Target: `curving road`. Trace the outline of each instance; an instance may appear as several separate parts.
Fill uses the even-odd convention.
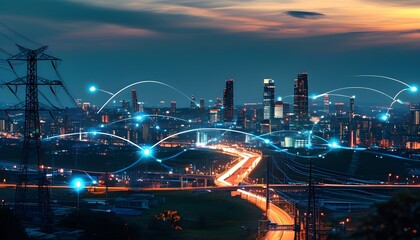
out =
[[[226,147],[220,147],[226,152],[236,155],[241,158],[238,163],[217,177],[215,183],[219,186],[238,186],[254,169],[260,161],[262,157],[261,153],[259,153],[238,149]],[[280,225],[294,225],[294,219],[276,205],[269,203],[268,219],[273,223]],[[236,190],[241,194],[241,197],[256,205],[264,211],[266,210],[266,199],[262,197],[241,189]],[[272,240],[294,240],[294,231],[268,231],[264,238]]]

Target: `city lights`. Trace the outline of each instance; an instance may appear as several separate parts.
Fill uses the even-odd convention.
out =
[[[400,191],[420,189],[420,114],[418,70],[420,45],[419,17],[420,5],[407,0],[396,3],[392,1],[330,1],[319,6],[311,1],[205,1],[199,4],[181,0],[115,4],[91,1],[87,7],[82,1],[47,1],[55,14],[45,14],[49,9],[32,2],[1,4],[0,36],[2,44],[0,51],[0,97],[4,112],[0,117],[0,206],[8,220],[3,227],[10,231],[0,234],[0,240],[14,233],[32,238],[62,237],[67,238],[90,237],[124,239],[171,237],[287,240],[342,239],[360,236],[380,235],[391,238],[392,231],[412,238],[418,236],[420,229],[407,220],[420,198],[411,192]],[[9,27],[6,21],[29,32],[28,37]],[[51,39],[49,46],[59,46],[55,50],[36,42]],[[395,78],[374,73],[406,78],[410,84]],[[60,72],[61,59],[71,57],[63,62],[66,71]],[[54,51],[63,51],[60,57],[49,55]],[[149,229],[145,216],[153,225]]]

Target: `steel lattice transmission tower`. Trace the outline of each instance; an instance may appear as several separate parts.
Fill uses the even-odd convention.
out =
[[[8,87],[15,96],[19,86],[26,86],[26,97],[24,101],[7,110],[25,111],[25,119],[23,129],[23,142],[19,176],[16,185],[14,209],[16,213],[24,217],[29,217],[39,218],[43,231],[50,231],[52,228],[52,213],[50,205],[50,201],[49,182],[47,178],[46,164],[41,146],[41,133],[39,111],[48,110],[46,111],[57,110],[59,108],[45,106],[39,102],[39,94],[43,94],[39,90],[39,86],[49,86],[51,92],[55,95],[54,86],[59,86],[64,88],[65,92],[70,96],[62,81],[58,80],[48,80],[38,76],[38,61],[50,61],[56,71],[56,64],[60,59],[44,53],[48,46],[44,46],[33,50],[17,45],[20,51],[20,53],[7,59],[8,62],[13,71],[13,62],[26,62],[27,66],[27,75],[1,85]],[[36,173],[28,172],[28,166],[32,166],[32,163],[37,169]],[[29,189],[27,185],[37,185],[36,190]]]

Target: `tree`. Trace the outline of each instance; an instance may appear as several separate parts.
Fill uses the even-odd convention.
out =
[[[415,193],[405,192],[394,195],[391,199],[386,202],[376,205],[373,212],[367,216],[365,218],[350,237],[350,239],[368,240],[373,239],[420,239],[420,193]]]
[[[28,237],[25,231],[25,229],[21,223],[21,222],[11,210],[7,208],[0,208],[0,238],[3,240],[21,240],[28,239]]]
[[[168,221],[170,224],[171,228],[175,229],[176,230],[182,230],[182,228],[179,224],[180,219],[181,221],[181,216],[177,211],[169,210],[165,211],[167,212],[163,212],[156,215],[155,218],[158,220],[164,221]]]

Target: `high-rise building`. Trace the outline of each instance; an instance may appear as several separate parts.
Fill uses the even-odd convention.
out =
[[[191,96],[190,108],[192,109],[196,109],[197,105],[195,101],[195,97],[193,96]]]
[[[420,125],[420,104],[411,104],[410,107],[411,123],[413,125]]]
[[[0,119],[0,130],[1,132],[5,132],[6,130],[6,120],[2,119]]]
[[[137,96],[136,91],[135,89],[132,89],[132,109],[133,113],[135,113],[139,112],[139,108]]]
[[[223,101],[224,111],[224,121],[227,122],[232,122],[234,117],[234,81],[233,79],[229,79],[227,80],[226,81],[226,87],[224,90],[224,94],[223,98],[224,102]]]
[[[82,99],[75,99],[76,104],[78,107],[82,107],[83,104]]]
[[[282,101],[277,101],[275,102],[274,113],[274,118],[284,118],[284,106]]]
[[[274,118],[274,101],[275,87],[274,80],[272,79],[264,79],[263,99],[263,119],[265,120],[269,120],[273,118]]]
[[[175,113],[177,108],[176,103],[176,101],[171,101],[171,113]]]
[[[298,73],[298,78],[294,80],[294,111],[295,119],[296,123],[302,125],[309,122],[308,97],[308,74],[306,73],[300,73],[299,75]]]
[[[205,108],[205,102],[203,98],[200,98],[199,103],[200,109],[204,110]]]
[[[246,112],[247,109],[245,108],[241,108],[238,110],[237,127],[239,128],[246,129],[247,125]]]
[[[329,107],[330,103],[329,100],[329,96],[330,95],[326,94],[325,93],[323,101],[324,103],[324,112],[325,114],[329,114]]]
[[[216,97],[216,102],[215,107],[220,108],[222,108],[223,104],[222,105],[222,100],[219,96],[217,99]]]
[[[349,112],[349,124],[351,124],[354,116],[354,104],[355,98],[353,95],[350,99]]]
[[[411,104],[410,107],[410,127],[408,132],[411,136],[410,139],[411,141],[420,142],[420,104]],[[412,148],[414,147],[409,147]]]
[[[144,102],[138,102],[139,112],[144,112]]]
[[[128,111],[129,109],[129,101],[122,100],[122,108]]]
[[[89,110],[90,108],[90,102],[84,102],[82,105],[83,112],[84,110],[85,112]]]
[[[354,113],[355,105],[354,107],[355,102],[355,98],[353,95],[350,99],[349,112],[348,132],[349,138],[349,145],[351,148],[355,147],[355,132],[353,128],[354,128],[353,123]]]
[[[209,121],[210,123],[214,123],[219,122],[219,113],[220,109],[218,108],[213,108],[209,110],[209,114],[210,116]]]

